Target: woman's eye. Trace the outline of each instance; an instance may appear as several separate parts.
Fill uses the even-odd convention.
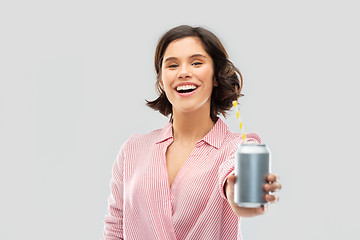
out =
[[[179,65],[175,64],[171,64],[173,65],[169,65],[168,68],[175,68]]]
[[[197,66],[203,64],[200,62],[196,62],[192,63],[192,65]]]

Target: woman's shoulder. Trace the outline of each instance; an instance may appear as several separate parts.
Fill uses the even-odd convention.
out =
[[[167,124],[162,128],[153,130],[147,133],[136,133],[132,135],[128,138],[124,144],[125,145],[129,147],[134,146],[140,145],[145,147],[146,146],[150,146],[158,142],[164,134],[168,126],[167,125],[169,124]]]
[[[228,130],[226,135],[226,139],[225,142],[227,142],[232,143],[237,145],[242,143],[244,142],[243,139],[242,134],[238,132],[232,132],[229,130]],[[259,134],[255,132],[250,132],[245,134],[247,143],[254,143],[261,144],[261,138]]]
[[[232,132],[228,130],[225,138],[221,148],[224,153],[232,155],[240,145],[241,144],[244,142],[242,136],[242,134],[237,132]],[[246,133],[246,142],[249,143],[261,144],[261,139],[258,133],[252,132],[250,133]]]
[[[242,133],[236,132],[232,132],[229,127],[220,117],[216,123],[216,126],[214,127],[216,135],[222,143],[222,147],[226,149],[230,148],[231,149],[235,148],[244,142],[243,141]],[[256,143],[260,144],[261,143],[261,139],[258,133],[255,132],[245,133],[246,137],[246,142],[251,143]]]

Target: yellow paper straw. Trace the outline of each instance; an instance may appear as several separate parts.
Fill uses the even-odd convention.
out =
[[[242,121],[240,117],[240,111],[239,113],[238,103],[237,101],[233,101],[233,105],[236,111],[236,114],[237,118],[239,121],[240,132],[242,136],[243,142],[244,144],[247,143],[246,139],[246,135],[244,130]]]

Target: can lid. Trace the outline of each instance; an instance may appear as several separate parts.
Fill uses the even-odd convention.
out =
[[[243,153],[250,153],[248,154],[255,153],[269,153],[269,150],[266,144],[241,144],[237,150]]]

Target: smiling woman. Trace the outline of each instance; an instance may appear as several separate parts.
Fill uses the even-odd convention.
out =
[[[223,45],[213,33],[201,27],[179,26],[169,31],[160,39],[155,56],[155,66],[157,74],[156,85],[160,95],[155,101],[148,101],[147,105],[167,116],[171,115],[170,121],[161,129],[155,130],[147,134],[136,134],[124,143],[113,166],[113,175],[111,181],[111,194],[109,198],[109,213],[105,218],[104,239],[179,239],[241,239],[241,232],[239,226],[241,216],[256,216],[264,213],[264,208],[246,208],[237,206],[233,200],[234,182],[234,152],[242,141],[240,134],[232,133],[218,115],[223,114],[232,107],[232,102],[241,96],[242,78],[240,73],[229,60]],[[266,191],[271,192],[281,188],[274,173],[268,176],[269,183],[265,185]],[[260,138],[255,134],[250,134],[246,136],[248,142],[260,143]],[[275,195],[264,195],[265,200],[273,203],[276,199]]]
[[[201,41],[196,37],[187,37],[175,40],[169,44],[164,54],[164,59],[161,71],[161,77],[159,81],[161,88],[165,93],[172,106],[172,114],[192,114],[202,114],[207,111],[206,115],[210,116],[210,108],[211,96],[213,88],[216,84],[213,80],[213,62],[210,56],[205,51],[202,46]]]
[[[156,50],[154,62],[157,75],[156,88],[159,92],[159,96],[156,100],[147,102],[147,106],[159,111],[166,116],[172,114],[172,106],[165,94],[161,86],[162,79],[164,70],[171,69],[180,69],[179,63],[173,61],[178,60],[176,56],[170,56],[170,51],[178,45],[186,43],[179,41],[188,38],[187,44],[195,48],[191,43],[196,43],[199,52],[193,52],[188,56],[188,60],[194,68],[202,66],[204,62],[210,61],[212,65],[214,88],[211,97],[210,115],[212,120],[216,121],[218,114],[226,115],[226,111],[232,107],[232,101],[237,100],[241,95],[240,93],[242,88],[243,82],[242,76],[240,72],[232,63],[228,58],[228,54],[219,39],[211,32],[201,27],[194,27],[183,25],[174,28],[167,32],[160,40]],[[182,51],[187,49],[185,45],[179,48]],[[169,45],[171,45],[172,49],[169,50]]]

